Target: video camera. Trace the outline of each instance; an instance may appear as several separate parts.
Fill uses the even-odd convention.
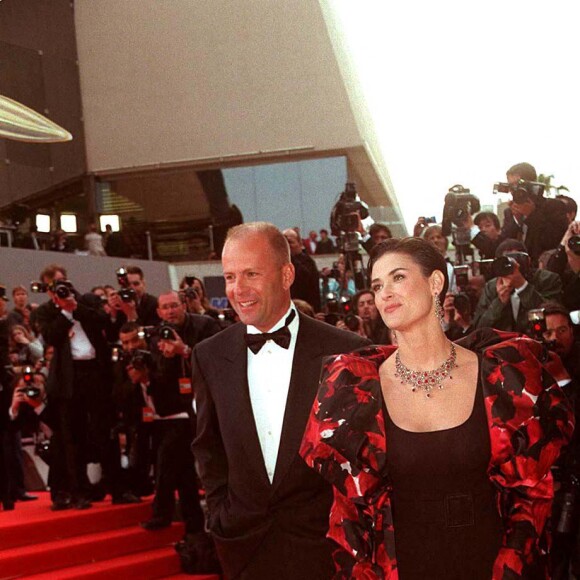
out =
[[[503,193],[507,193],[511,194],[513,201],[519,204],[523,203],[527,200],[537,201],[543,198],[545,189],[545,184],[538,182],[526,181],[521,179],[515,184],[511,184],[503,182],[495,183],[493,191],[494,194]]]
[[[458,184],[451,187],[445,197],[442,224],[442,232],[444,236],[448,236],[458,229],[466,229],[467,217],[480,211],[480,201],[475,195],[471,194],[470,189]],[[469,236],[466,243],[468,245],[470,241]],[[468,235],[470,230],[467,230]]]
[[[22,376],[25,383],[24,387],[18,389],[18,391],[23,393],[26,396],[31,399],[36,399],[40,397],[41,393],[41,389],[35,386],[33,381],[34,369],[30,366],[26,366],[23,371]]]
[[[153,359],[150,351],[140,349],[136,349],[129,351],[124,351],[118,347],[113,347],[112,351],[111,360],[113,363],[121,362],[127,366],[130,365],[137,370],[151,369],[153,366]]]
[[[128,274],[127,270],[123,267],[117,269],[116,274],[117,280],[120,288],[117,292],[123,302],[129,302],[136,301],[136,291],[132,288],[128,279]]]
[[[340,195],[339,199],[333,207],[330,216],[330,226],[332,235],[337,236],[337,245],[340,252],[345,254],[346,267],[353,272],[355,284],[357,290],[364,288],[366,284],[361,255],[359,251],[359,235],[358,231],[360,221],[369,217],[368,205],[360,200],[354,182],[346,182],[344,191]]]
[[[340,197],[332,209],[330,219],[331,233],[337,237],[345,233],[352,233],[357,232],[359,225],[359,221],[367,218],[369,214],[368,205],[361,201],[357,193],[355,184],[352,182],[346,182],[345,189],[340,195]]]
[[[68,298],[75,293],[72,283],[68,280],[54,280],[48,284],[38,281],[31,282],[30,286],[31,292],[38,293],[45,293],[49,291],[53,292],[58,298],[64,299]]]

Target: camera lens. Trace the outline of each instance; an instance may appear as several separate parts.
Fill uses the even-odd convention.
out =
[[[578,235],[573,235],[568,241],[568,246],[571,251],[576,255],[580,255],[580,236]]]
[[[493,263],[493,273],[494,277],[501,277],[509,275],[513,273],[515,268],[515,261],[507,256],[503,256],[495,259]]]

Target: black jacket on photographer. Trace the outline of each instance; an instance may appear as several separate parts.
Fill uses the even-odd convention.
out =
[[[526,333],[529,326],[527,314],[530,309],[538,308],[543,302],[550,301],[561,302],[562,294],[562,288],[560,278],[555,274],[546,270],[536,270],[527,277],[528,283],[524,290],[519,294],[520,304],[516,321],[514,319],[511,301],[503,304],[498,297],[496,286],[497,278],[493,278],[486,283],[482,293],[474,315],[473,324],[474,328],[489,327],[499,330]]]
[[[71,350],[69,333],[73,325],[52,301],[47,301],[36,309],[36,314],[41,333],[46,344],[54,347],[54,355],[50,366],[47,384],[47,393],[49,397],[68,399],[72,398],[73,392],[73,359]],[[105,385],[110,378],[110,351],[103,333],[107,324],[107,316],[101,307],[100,298],[94,294],[88,293],[83,295],[76,295],[77,307],[72,315],[75,320],[79,321],[95,351],[102,379]]]
[[[561,276],[563,287],[563,305],[570,311],[580,310],[580,272],[576,273],[571,270],[568,265],[568,260],[565,248],[561,244],[547,262],[546,269],[556,273]]]
[[[530,215],[526,217],[522,223],[517,223],[521,232],[521,239],[525,244],[532,261],[533,265],[537,267],[539,258],[544,251],[557,248],[568,226],[568,222],[566,214],[566,206],[561,202],[557,200],[548,198],[543,198],[537,203],[535,208]]]
[[[220,332],[221,328],[217,321],[210,316],[187,313],[181,326],[171,326],[190,350],[186,357],[178,355],[170,358],[165,357],[159,350],[158,345],[160,339],[158,331],[151,337],[150,344],[155,363],[155,370],[156,380],[152,381],[151,392],[157,413],[162,417],[185,411],[191,413],[192,392],[182,388],[180,393],[179,378],[191,379],[191,349],[201,341]]]

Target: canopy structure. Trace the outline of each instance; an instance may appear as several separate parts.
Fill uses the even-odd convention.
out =
[[[42,115],[20,103],[9,98],[0,95],[0,137],[14,140],[27,142],[48,143],[64,142],[72,140],[72,135],[66,130]]]

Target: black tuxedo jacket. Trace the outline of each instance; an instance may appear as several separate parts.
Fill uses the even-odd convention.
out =
[[[69,332],[73,325],[51,301],[43,304],[35,311],[42,336],[46,344],[54,346],[54,354],[51,362],[47,384],[47,393],[50,397],[70,399],[73,395],[74,370],[69,337]],[[103,333],[107,323],[107,316],[100,306],[100,299],[91,293],[76,297],[78,304],[76,309],[73,313],[73,318],[79,321],[89,340],[95,349],[97,362],[99,363],[104,385],[111,378],[110,374],[111,366],[109,349]]]
[[[333,569],[330,558],[330,547],[325,539],[333,491],[318,474],[308,468],[297,453],[316,392],[323,358],[333,353],[349,352],[369,342],[355,334],[300,315],[300,323],[275,473],[272,484],[267,475],[252,410],[247,378],[247,348],[244,342],[245,325],[238,323],[195,347],[193,354],[193,381],[197,412],[197,431],[193,446],[206,494],[210,514],[209,523],[226,578],[267,578],[271,577],[316,579],[331,577]]]

